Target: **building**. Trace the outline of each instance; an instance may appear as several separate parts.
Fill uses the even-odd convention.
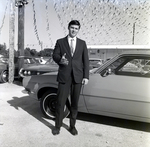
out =
[[[128,51],[141,50],[150,50],[150,46],[146,45],[87,45],[89,57],[92,58],[99,58],[105,60],[106,60],[113,57],[118,54]]]

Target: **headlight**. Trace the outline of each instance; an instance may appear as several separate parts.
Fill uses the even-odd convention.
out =
[[[19,72],[19,75],[22,77],[24,77],[23,68],[21,68]]]
[[[33,71],[25,70],[21,69],[20,72],[21,77],[29,76],[34,75],[39,75],[43,73],[39,71]]]
[[[27,75],[27,71],[24,71],[24,75]]]
[[[26,72],[29,74],[27,75],[31,75],[31,71]]]

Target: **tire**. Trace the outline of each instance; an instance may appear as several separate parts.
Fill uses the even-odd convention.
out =
[[[46,116],[47,118],[54,119],[55,117],[56,101],[56,96],[57,96],[56,92],[48,91],[44,93],[40,101],[40,106],[41,110],[45,117]],[[64,112],[64,114],[63,118],[67,117],[69,115],[69,111],[68,107],[70,106],[65,105]]]
[[[5,70],[1,72],[0,77],[0,82],[2,83],[4,83],[8,82],[8,72],[9,71]]]

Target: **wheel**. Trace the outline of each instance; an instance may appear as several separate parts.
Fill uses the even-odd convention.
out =
[[[40,107],[42,112],[47,118],[54,119],[55,117],[56,100],[56,94],[57,96],[56,92],[47,91],[45,94],[44,93],[40,101]],[[64,108],[64,116],[63,116],[64,118],[68,116],[69,115],[69,111],[68,107],[69,107],[67,103],[66,106]]]
[[[3,72],[2,70],[0,77],[0,81],[1,83],[5,83],[8,82],[8,72],[9,71],[5,70]]]

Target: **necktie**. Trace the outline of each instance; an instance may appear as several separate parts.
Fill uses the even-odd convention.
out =
[[[74,39],[71,39],[70,46],[72,56],[73,56],[74,50],[74,48],[73,43]]]

